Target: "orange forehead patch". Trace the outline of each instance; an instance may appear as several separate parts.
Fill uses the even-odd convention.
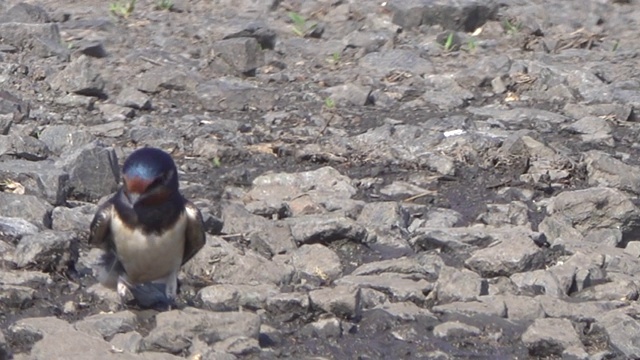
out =
[[[135,177],[131,178],[124,176],[124,181],[128,192],[136,193],[141,194],[145,192],[147,188],[151,183],[152,181],[145,180],[139,177]]]

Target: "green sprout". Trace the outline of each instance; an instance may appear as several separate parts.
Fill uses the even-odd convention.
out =
[[[161,10],[166,10],[168,11],[172,9],[174,4],[172,0],[158,0],[157,3],[157,8]]]
[[[612,51],[613,52],[617,51],[619,47],[620,43],[620,40],[616,40],[613,46]]]
[[[449,52],[450,51],[453,49],[454,43],[454,35],[451,31],[451,33],[449,33],[444,44],[443,44],[445,51]]]
[[[292,22],[293,22],[293,26],[292,30],[296,35],[300,37],[304,37],[308,32],[318,25],[315,23],[308,23],[306,19],[299,14],[295,12],[289,12],[288,15]]]
[[[324,99],[324,105],[327,109],[331,109],[335,108],[335,102],[332,98],[328,97]]]
[[[477,39],[474,37],[470,37],[467,42],[467,49],[472,52],[473,51],[475,51],[477,47]]]
[[[213,165],[213,166],[217,168],[221,167],[221,159],[217,156],[216,156],[211,160]]]
[[[118,1],[110,4],[109,10],[113,15],[124,18],[127,18],[134,12],[136,0],[127,0],[129,1],[122,2]]]
[[[502,25],[507,34],[512,35],[518,33],[521,29],[523,24],[515,22],[507,19],[503,21]]]
[[[341,59],[341,55],[339,51],[338,53],[337,51],[333,53],[332,53],[331,57],[326,60],[329,63],[335,65],[339,63]]]

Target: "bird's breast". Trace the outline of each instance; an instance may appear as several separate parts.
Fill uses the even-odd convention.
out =
[[[146,233],[138,228],[130,228],[117,216],[113,217],[111,227],[117,256],[124,268],[130,281],[134,283],[144,283],[165,278],[172,272],[178,270],[182,261],[185,244],[185,238],[187,222],[186,216],[183,212],[173,226],[158,234],[154,233]]]

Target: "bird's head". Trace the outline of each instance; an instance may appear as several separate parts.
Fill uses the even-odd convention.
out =
[[[178,191],[178,183],[177,170],[174,162],[170,155],[160,149],[154,148],[142,148],[133,152],[125,161],[123,168],[123,187],[124,193],[132,206],[137,204],[150,205],[162,203]]]

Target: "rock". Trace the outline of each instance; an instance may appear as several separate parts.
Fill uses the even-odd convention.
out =
[[[266,310],[274,316],[275,316],[278,321],[287,322],[294,320],[307,315],[310,310],[310,302],[308,294],[292,293],[281,293],[272,296],[267,299]]]
[[[452,3],[445,1],[430,1],[418,0],[406,1],[394,0],[386,4],[393,13],[393,23],[405,28],[417,27],[421,25],[439,25],[446,29],[472,32],[494,17],[498,9],[498,4],[493,2],[487,2],[468,0]]]
[[[77,52],[86,56],[96,58],[104,58],[109,55],[101,41],[84,41],[77,44]]]
[[[75,329],[84,333],[99,336],[103,338],[110,338],[119,333],[124,333],[132,331],[137,327],[138,323],[136,314],[130,311],[124,311],[112,314],[100,314],[89,316],[79,321],[74,324]]]
[[[342,334],[343,330],[341,324],[339,320],[334,318],[330,318],[326,319],[321,319],[306,325],[300,331],[302,335],[311,338],[339,338]]]
[[[416,321],[420,323],[434,323],[439,322],[436,316],[427,309],[418,306],[412,302],[397,302],[395,303],[387,303],[366,312],[366,315],[376,312],[381,311],[389,315],[396,320],[405,321]]]
[[[43,142],[31,136],[27,136],[10,134],[11,135],[0,135],[0,156],[5,155],[9,155],[14,158],[32,161],[40,161],[48,158],[51,152]]]
[[[530,232],[525,228],[514,228],[500,234],[501,238],[495,245],[475,251],[471,257],[465,261],[466,265],[479,274],[484,277],[503,276],[508,276],[517,272],[531,271],[540,268],[544,265],[545,258],[543,250],[536,245],[536,242],[542,234]]]
[[[349,84],[344,84],[331,87],[323,90],[323,93],[334,101],[335,105],[340,106],[346,106],[353,105],[360,106],[369,105],[373,102],[370,96],[370,90],[351,83]]]
[[[631,192],[635,194],[640,194],[640,167],[629,165],[603,152],[593,150],[586,153],[584,161],[589,178],[589,184],[595,186],[610,187],[625,191]]]
[[[334,282],[338,285],[345,285],[356,286],[360,288],[371,288],[389,294],[392,301],[397,302],[411,301],[421,305],[426,300],[425,295],[433,289],[433,284],[423,280],[414,281],[410,276],[391,273],[384,273],[379,275],[368,275],[358,276],[348,275],[338,279]]]
[[[591,142],[597,144],[603,144],[609,146],[614,146],[614,139],[612,135],[612,128],[607,121],[607,120],[600,117],[588,116],[578,120],[569,126],[568,129],[573,132],[580,134],[581,138],[584,142]]]
[[[529,296],[508,295],[504,295],[500,297],[505,303],[507,310],[508,318],[517,321],[531,321],[540,318],[544,318],[546,314],[538,298],[533,298]]]
[[[40,134],[38,138],[55,154],[59,155],[68,150],[77,148],[85,145],[91,143],[94,139],[93,135],[88,131],[71,125],[49,125]]]
[[[640,211],[625,195],[618,190],[604,187],[598,187],[587,189],[564,192],[552,198],[547,206],[547,213],[552,216],[556,215],[570,221],[574,228],[584,234],[591,230],[605,228],[619,228],[622,232],[624,242],[637,239],[638,228],[640,223]]]
[[[304,244],[321,243],[326,244],[336,240],[348,240],[356,242],[362,242],[365,238],[367,233],[366,229],[353,220],[347,217],[330,214],[324,215],[309,215],[288,219],[286,220],[290,227],[292,236],[295,241],[300,244]]]
[[[71,189],[71,196],[76,198],[94,201],[112,193],[116,191],[118,187],[120,176],[119,166],[116,154],[113,148],[104,147],[96,142],[93,142],[63,155],[57,164],[69,173],[69,185]]]
[[[538,300],[544,311],[547,317],[558,318],[567,318],[576,322],[595,321],[599,314],[607,313],[611,310],[628,305],[622,301],[598,301],[576,302],[570,302],[552,297],[547,295],[539,295],[534,299]]]
[[[23,219],[35,225],[40,229],[49,228],[51,225],[51,212],[53,208],[50,204],[32,195],[21,195],[3,192],[0,192],[0,216],[5,217],[14,217]]]
[[[47,274],[42,272],[25,270],[15,271],[6,270],[1,272],[0,273],[0,283],[7,285],[14,285],[27,286],[37,288],[46,286],[50,286],[52,283],[51,277]]]
[[[310,245],[303,245],[299,248],[291,253],[274,257],[274,262],[286,264],[292,266],[298,272],[306,275],[310,277],[316,277],[325,282],[329,282],[338,278],[342,275],[343,268],[338,254],[334,251],[321,244],[314,244]]]
[[[430,281],[434,281],[438,278],[440,271],[444,266],[444,263],[438,255],[424,254],[419,256],[410,258],[406,257],[372,262],[361,265],[352,272],[351,275],[372,275],[384,273],[396,273],[410,275],[414,278],[423,278]]]
[[[144,93],[132,87],[124,87],[116,99],[116,104],[122,106],[140,110],[150,110],[152,106],[150,97]]]
[[[209,111],[226,111],[252,109],[266,111],[270,110],[274,107],[279,96],[276,92],[266,88],[260,87],[250,81],[227,77],[222,77],[198,84],[196,88],[196,94],[202,106]]]
[[[2,304],[8,308],[21,309],[27,307],[29,303],[33,300],[36,295],[36,291],[32,288],[27,286],[23,286],[11,285],[0,284],[0,301],[2,301]]]
[[[10,45],[27,54],[42,58],[46,58],[54,56],[64,59],[68,59],[68,49],[63,46],[58,25],[54,23],[38,24],[34,24],[11,22],[0,23],[0,31],[3,35],[3,44]]]
[[[19,268],[35,268],[46,272],[59,271],[65,269],[77,260],[79,241],[75,233],[67,232],[60,232],[47,230],[37,234],[24,236],[17,245],[14,257],[14,261]]]
[[[465,324],[458,321],[451,321],[436,325],[433,329],[433,332],[436,337],[443,338],[453,338],[451,337],[463,338],[469,336],[478,336],[481,334],[481,330],[474,326]]]
[[[268,298],[279,293],[279,289],[273,285],[268,284],[246,285],[234,285],[228,284],[226,285],[212,285],[202,288],[198,293],[198,298],[202,301],[204,308],[214,311],[236,311],[246,308],[252,310],[263,309]]]
[[[133,117],[136,112],[131,108],[108,103],[103,103],[98,105],[98,110],[102,113],[104,121],[108,123],[113,122],[117,122],[124,121]],[[140,142],[141,138],[133,135],[139,135],[134,132],[134,129],[131,129],[132,134],[131,136],[133,141]],[[163,134],[162,130],[158,129],[154,129],[157,134]],[[95,131],[95,127],[91,129]]]
[[[191,345],[191,339],[199,338],[204,340],[209,345],[236,336],[243,336],[249,338],[258,339],[260,324],[260,316],[246,312],[211,312],[189,307],[182,310],[176,310],[160,313],[156,316],[156,326],[144,340],[145,348],[154,351],[164,350],[173,353],[177,353],[186,349]]]
[[[520,201],[514,201],[507,204],[488,204],[486,212],[480,215],[479,220],[488,225],[497,226],[511,225],[514,226],[524,226],[529,225],[528,212],[529,210],[526,204]]]
[[[275,255],[282,254],[293,251],[297,247],[292,237],[290,228],[287,224],[278,222],[267,222],[269,225],[257,231],[251,232],[248,236],[250,242],[251,248],[265,257],[270,258]],[[266,229],[270,229],[270,231],[265,231]]]
[[[260,353],[261,349],[258,340],[253,338],[249,338],[244,336],[236,336],[234,337],[230,337],[218,342],[213,346],[214,350],[238,356],[248,355]]]
[[[112,345],[96,336],[75,330],[71,324],[54,317],[34,317],[20,320],[11,325],[8,330],[8,334],[11,338],[26,344],[33,344],[29,356],[35,358],[79,359],[83,358],[100,359],[112,359]],[[154,360],[170,360],[179,358],[170,354],[149,353],[142,355],[143,359]],[[127,353],[119,353],[117,358],[127,360],[140,359],[142,357]],[[72,339],[75,341],[61,341],[61,339]]]
[[[477,298],[480,301],[460,302],[454,302],[446,304],[433,306],[432,310],[434,313],[449,314],[454,314],[467,316],[484,315],[502,317],[507,317],[507,310],[505,302],[500,298],[493,296],[482,296]]]
[[[24,193],[28,195],[35,195],[43,198],[53,205],[58,205],[64,203],[68,192],[67,183],[69,176],[66,172],[58,168],[51,162],[40,161],[38,162],[32,162],[24,160],[9,160],[4,162],[0,162],[0,178],[18,183],[24,187]]]
[[[7,23],[12,22],[17,23],[40,24],[52,22],[49,15],[43,7],[36,5],[21,2],[16,4],[4,12],[4,14],[0,15],[0,23]]]
[[[206,245],[195,255],[193,259],[183,266],[183,270],[188,274],[197,278],[206,279],[215,283],[228,284],[244,284],[265,283],[279,285],[289,283],[295,270],[292,266],[270,261],[250,250],[246,250],[242,254],[232,245],[217,237],[208,237]]]
[[[582,347],[582,343],[578,335],[571,322],[566,319],[561,319],[545,318],[543,319],[536,319],[532,325],[523,333],[522,340],[529,350],[529,353],[533,356],[543,357],[550,356],[560,356],[567,349],[575,346]]]
[[[7,359],[13,358],[12,357],[11,351],[8,345],[4,335],[2,331],[0,331],[0,358]]]
[[[328,313],[347,319],[357,319],[360,317],[362,308],[361,297],[361,289],[344,286],[337,286],[333,288],[324,288],[312,291],[309,294],[312,307],[319,308]]]
[[[0,216],[0,238],[7,239],[19,239],[23,236],[37,233],[39,230],[37,226],[23,219],[15,217],[8,217]]]
[[[88,204],[70,208],[59,206],[53,209],[51,217],[52,219],[52,224],[51,226],[53,230],[64,231],[75,231],[79,232],[88,231],[90,224],[97,209],[97,206],[93,204]]]
[[[264,64],[264,55],[257,39],[250,37],[240,37],[236,38],[231,38],[217,41],[212,44],[212,49],[217,57],[218,57],[225,63],[230,66],[233,71],[248,75],[255,74],[256,69],[260,67]]]
[[[292,236],[290,226],[285,223],[271,221],[263,217],[252,214],[242,204],[226,202],[222,204],[221,215],[224,221],[222,232],[229,234],[246,234],[246,236],[251,242],[252,247],[258,252],[268,257],[272,257],[273,255],[280,254],[294,250],[296,246]]]
[[[361,203],[350,199],[358,191],[351,183],[351,179],[331,167],[323,167],[315,170],[296,173],[282,173],[266,174],[256,177],[252,183],[253,187],[247,194],[248,198],[254,201],[265,203],[267,207],[279,208],[283,202],[288,205],[293,217],[309,214],[318,214],[342,210],[346,213],[360,211]]]
[[[615,280],[602,284],[596,284],[592,286],[584,288],[584,289],[572,295],[572,298],[583,300],[588,300],[592,301],[601,300],[625,300],[634,301],[638,299],[639,293],[639,289],[635,282],[628,280]]]
[[[114,348],[124,352],[137,353],[141,351],[143,343],[143,338],[141,334],[136,331],[132,331],[125,333],[116,333],[110,341],[111,344]]]
[[[138,76],[135,82],[137,89],[145,93],[157,93],[163,90],[172,90],[176,91],[195,90],[200,80],[198,75],[194,73],[185,71],[181,69],[171,66],[159,66]]]
[[[84,55],[81,56],[69,63],[67,67],[53,76],[48,82],[53,89],[69,93],[87,96],[100,97],[98,98],[106,97],[106,93],[104,92],[105,82],[97,69],[98,65],[95,61]]]
[[[545,294],[560,298],[568,294],[573,283],[574,282],[565,283],[561,283],[557,276],[552,271],[540,270],[511,274],[510,278],[514,284],[518,287],[521,292],[528,292],[540,294]]]
[[[466,269],[458,270],[454,268],[447,267],[443,267],[435,286],[435,291],[437,299],[440,304],[458,301],[471,301],[482,295],[487,295],[488,291],[488,286],[487,282],[474,272]]]
[[[433,71],[433,66],[430,61],[418,56],[415,52],[407,50],[398,49],[379,52],[373,52],[366,55],[359,60],[360,66],[377,74],[385,75],[395,70],[404,71],[420,76],[426,74],[431,74]]]
[[[364,205],[357,219],[358,223],[362,224],[368,229],[374,229],[378,233],[392,232],[395,229],[407,229],[410,219],[410,215],[408,211],[400,206],[397,202],[372,202]]]
[[[636,358],[640,357],[640,341],[636,335],[640,329],[640,322],[623,312],[614,310],[606,313],[598,317],[597,323],[601,326],[603,326],[611,344],[614,348],[628,358]]]

